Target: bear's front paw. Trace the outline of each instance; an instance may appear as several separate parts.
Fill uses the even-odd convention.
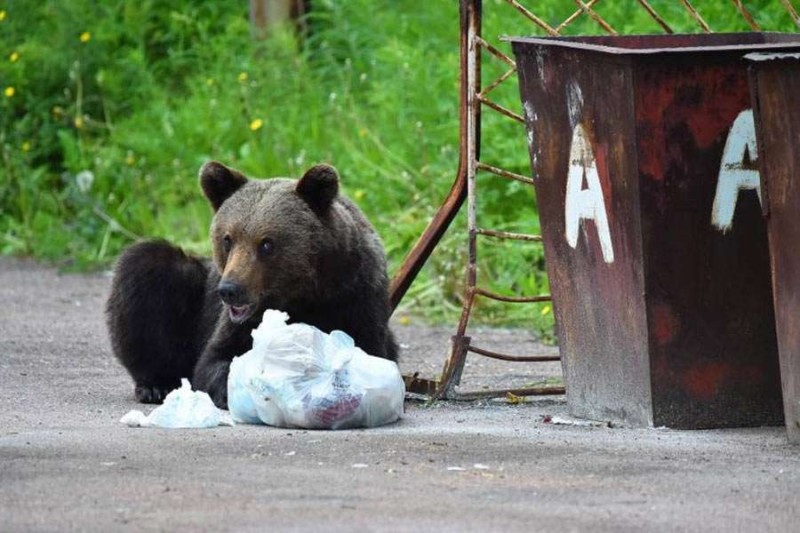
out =
[[[218,408],[226,410],[228,409],[227,396],[227,383],[225,386],[219,387],[215,387],[209,394],[213,402]]]
[[[150,385],[136,384],[134,393],[136,400],[141,403],[150,404],[161,404],[168,393],[178,387],[177,382],[176,384],[162,385]]]

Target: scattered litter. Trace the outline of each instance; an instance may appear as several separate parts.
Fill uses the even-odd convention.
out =
[[[487,470],[491,468],[487,465],[479,463],[477,463],[473,465],[473,468],[480,470]]]
[[[542,419],[542,423],[550,423],[556,425],[567,425],[585,427],[611,427],[611,423],[607,421],[585,420],[571,419],[563,418],[558,416],[544,415]]]
[[[447,471],[465,471],[466,469],[462,467],[454,466],[450,466],[452,467],[447,467]]]
[[[316,429],[338,429],[360,427],[373,427],[395,422],[403,414],[405,386],[397,365],[393,362],[368,355],[356,346],[352,338],[341,330],[327,334],[312,326],[300,323],[287,325],[288,314],[267,309],[260,325],[252,332],[253,349],[232,361],[228,381],[228,406],[235,422]]]
[[[292,456],[296,455],[296,451],[291,451],[284,453],[284,456]]]
[[[207,393],[198,391],[193,391],[188,379],[181,379],[181,387],[170,392],[165,398],[163,404],[157,407],[148,415],[138,410],[132,410],[121,418],[120,422],[130,427],[192,428],[205,428],[216,427],[220,425],[232,426],[233,422],[228,413],[217,408]]]
[[[350,466],[352,466],[352,468],[367,468],[368,466],[367,464],[361,463],[356,463]]]

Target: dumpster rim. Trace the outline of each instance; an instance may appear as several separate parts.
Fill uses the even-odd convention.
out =
[[[581,36],[531,37],[502,35],[499,40],[515,45],[522,44],[528,44],[585,51],[598,52],[614,56],[644,56],[664,54],[723,52],[752,52],[756,50],[774,50],[792,48],[800,48],[800,32],[736,32],[728,33],[720,32],[712,34],[685,33],[681,34],[670,34],[671,37],[692,36],[701,37],[705,35],[721,36],[748,35],[769,35],[792,36],[796,37],[796,41],[789,40],[780,42],[771,42],[701,46],[650,47],[644,48],[628,48],[590,43],[575,40],[595,37],[599,39],[610,36]],[[620,40],[664,37],[663,34],[633,34],[614,36]],[[516,45],[514,53],[518,53]]]

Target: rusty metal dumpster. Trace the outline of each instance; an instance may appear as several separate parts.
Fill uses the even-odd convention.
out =
[[[532,164],[570,411],[574,416],[616,420],[631,425],[682,428],[708,428],[781,424],[783,417],[766,229],[761,213],[754,129],[744,54],[757,50],[800,49],[800,35],[765,33],[511,39],[516,54]]]
[[[759,151],[763,210],[767,218],[774,291],[774,300],[785,417],[789,440],[800,443],[800,150],[800,108],[797,104],[797,96],[800,92],[800,54],[753,54],[747,58],[753,60],[750,69],[751,90]]]

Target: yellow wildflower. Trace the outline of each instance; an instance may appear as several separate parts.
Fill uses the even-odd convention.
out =
[[[18,61],[19,57],[20,57],[18,52],[14,51],[9,56],[9,61],[13,63],[14,62]]]
[[[14,96],[16,91],[14,87],[12,86],[7,86],[4,91],[4,95],[8,98],[10,98]]]
[[[359,189],[354,192],[354,196],[355,200],[359,201],[363,199],[366,195],[366,193],[363,189]]]
[[[548,315],[552,310],[552,307],[549,305],[547,305],[543,307],[541,311],[541,315],[544,316]]]
[[[399,319],[399,323],[404,326],[405,326],[409,325],[411,321],[409,317],[407,316],[401,316]]]
[[[259,118],[254,120],[250,123],[250,127],[249,125],[251,131],[256,131],[262,128],[263,124],[263,120]]]
[[[89,42],[91,39],[91,33],[87,31],[85,31],[80,34],[79,38],[80,42],[85,43]]]
[[[0,10],[0,21],[4,21],[6,17],[6,11],[4,10]]]
[[[31,148],[31,143],[28,141],[24,141],[21,146],[22,151],[25,152],[29,152]]]
[[[75,117],[73,122],[75,127],[80,130],[84,125],[84,121],[82,117],[78,116],[79,117]]]
[[[243,83],[243,82],[247,81],[248,77],[248,74],[245,72],[240,72],[238,76],[237,77],[238,81]]]

